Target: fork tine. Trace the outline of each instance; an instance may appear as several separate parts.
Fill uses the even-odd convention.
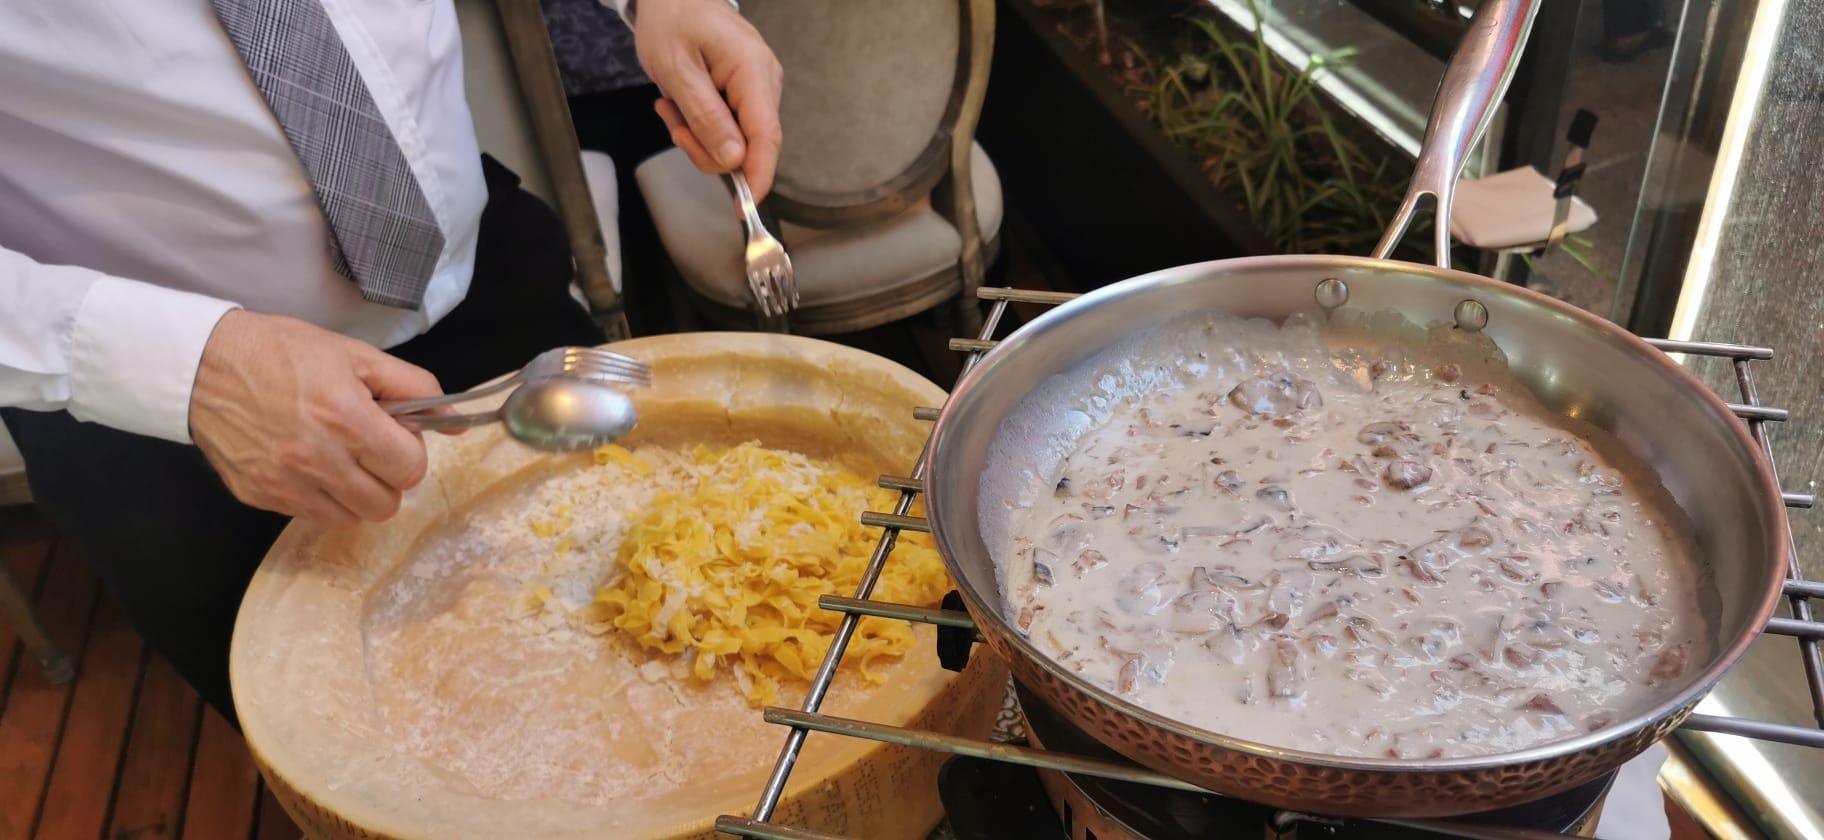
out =
[[[635,358],[617,352],[605,350],[598,348],[570,348],[572,357],[583,357],[595,359],[608,359],[642,366],[646,364]]]
[[[751,263],[746,266],[746,276],[749,289],[754,301],[755,310],[764,317],[767,304],[765,290],[762,286],[757,268]]]
[[[612,369],[632,371],[650,371],[649,367],[643,364],[611,359],[597,359],[580,357],[567,364],[564,369]]]
[[[630,370],[649,371],[650,367],[644,362],[617,354],[599,353],[601,354],[578,354],[570,357],[566,360],[569,367],[591,366],[596,367],[610,367]]]
[[[595,362],[579,362],[566,368],[566,372],[614,372],[642,376],[651,376],[651,369],[647,367],[610,362]]]
[[[774,317],[776,308],[776,299],[771,279],[771,267],[763,261],[758,270],[761,286],[764,290],[762,316],[768,318]]]
[[[578,378],[583,381],[601,383],[621,383],[643,387],[647,387],[652,384],[649,378],[638,377],[622,374],[589,374]]]
[[[649,372],[620,369],[600,369],[588,368],[568,371],[560,376],[573,378],[594,379],[600,378],[643,383],[650,383],[652,378]]]

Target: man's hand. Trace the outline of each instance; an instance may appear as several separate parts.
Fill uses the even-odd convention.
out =
[[[365,344],[294,319],[235,310],[222,317],[207,342],[194,383],[189,414],[192,437],[237,499],[249,505],[338,527],[390,518],[398,509],[402,493],[420,482],[426,471],[423,441],[377,406],[375,399],[408,399],[440,395],[442,389],[432,374]]]
[[[724,0],[638,0],[634,17],[636,47],[643,68],[665,95],[655,106],[675,142],[700,170],[718,173],[743,168],[758,198],[766,195],[772,184],[782,140],[778,116],[783,70],[757,31]]]

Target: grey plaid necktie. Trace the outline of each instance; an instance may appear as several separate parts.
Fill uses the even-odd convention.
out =
[[[390,306],[418,308],[445,241],[424,194],[319,0],[212,0],[216,13],[304,168],[332,230],[330,246],[336,271],[357,282],[365,299]]]

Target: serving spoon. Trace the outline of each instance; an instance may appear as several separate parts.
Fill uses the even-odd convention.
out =
[[[602,383],[567,377],[533,379],[513,391],[498,409],[463,414],[443,415],[408,414],[395,417],[405,426],[422,431],[448,431],[501,422],[515,439],[540,450],[564,452],[591,449],[620,439],[635,427],[638,415],[632,400],[622,391]]]

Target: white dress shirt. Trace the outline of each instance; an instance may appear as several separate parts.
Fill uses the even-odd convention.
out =
[[[451,0],[322,0],[446,236],[420,311],[371,304],[330,266],[328,226],[297,158],[206,0],[60,0],[0,4],[0,405],[46,410],[66,408],[79,419],[187,443],[190,391],[204,346],[219,317],[234,307],[296,317],[386,348],[423,332],[452,309],[467,292],[486,191],[472,119],[465,99],[457,18]],[[626,0],[603,0],[618,11]]]

